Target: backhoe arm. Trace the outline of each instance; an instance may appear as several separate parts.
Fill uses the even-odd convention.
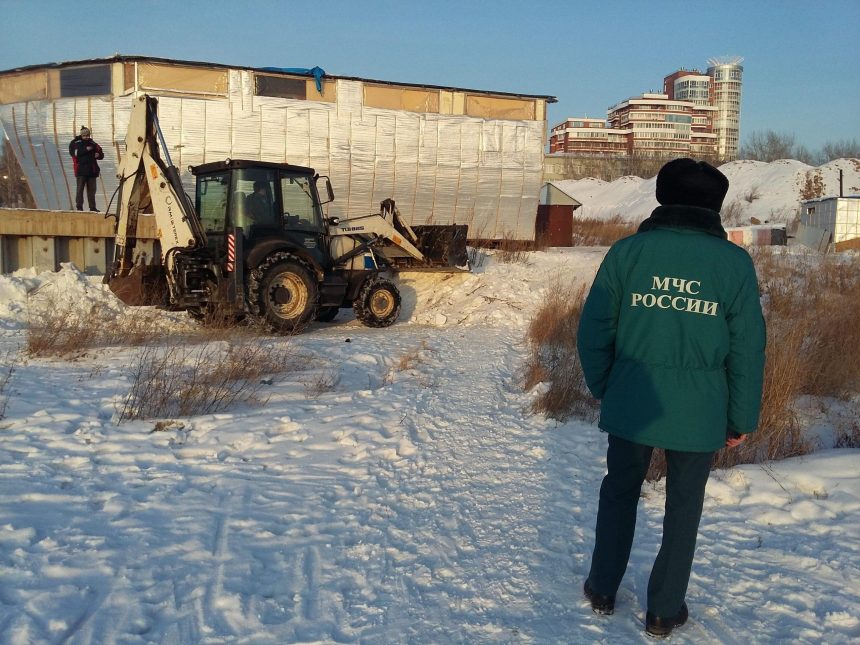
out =
[[[157,99],[144,95],[135,99],[126,136],[126,151],[119,168],[120,188],[115,241],[116,247],[116,265],[113,273],[118,276],[126,276],[133,266],[139,216],[150,207],[156,220],[157,232],[162,252],[162,261],[169,277],[172,267],[172,257],[175,250],[189,250],[206,245],[206,237],[192,204],[182,187],[177,169],[171,163],[158,125],[157,114]],[[159,150],[159,138],[167,160],[162,160]]]

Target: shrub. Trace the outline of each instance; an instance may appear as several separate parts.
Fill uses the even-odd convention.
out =
[[[615,242],[636,232],[638,224],[622,219],[620,215],[616,215],[608,219],[582,218],[573,217],[573,246],[610,246]]]
[[[334,390],[340,381],[340,375],[338,371],[334,369],[326,369],[315,374],[304,383],[306,398],[312,399],[317,398],[323,394]]]
[[[493,239],[488,239],[480,237],[470,238],[467,250],[468,258],[472,267],[478,267],[482,266],[487,256],[491,255],[500,263],[531,265],[530,253],[534,251],[544,250],[546,246],[542,239],[534,240],[517,239],[512,232],[505,232],[501,238]]]
[[[207,342],[195,345],[182,344],[150,345],[141,349],[132,368],[132,385],[118,412],[118,422],[133,419],[158,418],[204,414],[222,411],[237,403],[255,402],[262,387],[272,382],[265,377],[299,368],[287,345],[280,343],[272,345],[245,339],[237,342]]]
[[[724,205],[721,211],[721,216],[722,224],[728,227],[742,225],[744,211],[743,206],[740,201],[736,200]]]
[[[505,233],[501,239],[497,241],[496,246],[497,251],[495,257],[500,263],[529,265],[531,263],[530,254],[532,251],[539,250],[538,243],[526,240],[520,240],[514,239],[513,233]]]
[[[117,345],[138,345],[154,340],[164,333],[158,314],[151,310],[141,308],[129,310],[126,314],[119,315],[104,303],[96,302],[86,309],[81,309],[79,305],[53,298],[39,301],[30,300],[29,307],[29,322],[26,339],[25,352],[31,356],[42,357],[51,356],[66,357],[80,356],[93,347]]]
[[[836,439],[834,445],[837,448],[860,448],[860,422],[854,421],[846,426],[838,428]]]
[[[597,402],[588,392],[576,348],[577,329],[586,293],[586,287],[564,287],[560,285],[552,285],[547,290],[547,298],[538,310],[527,331],[530,354],[525,367],[524,388],[529,390],[542,383],[543,387],[532,403],[532,411],[561,421],[573,415],[592,420],[596,418]]]

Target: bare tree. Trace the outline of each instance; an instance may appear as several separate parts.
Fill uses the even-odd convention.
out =
[[[779,133],[769,130],[752,132],[741,148],[740,158],[769,162],[781,159],[795,159],[809,165],[817,166],[836,159],[845,158],[860,158],[860,143],[857,139],[833,141],[826,142],[821,150],[814,152],[802,144],[796,144],[794,134],[788,133]]]
[[[794,158],[795,154],[795,135],[790,133],[778,133],[771,130],[765,131],[755,131],[750,134],[741,149],[740,158],[766,162]]]
[[[819,154],[813,154],[805,145],[796,145],[794,151],[791,157],[808,165],[818,165],[817,160]]]
[[[860,158],[860,142],[856,139],[846,139],[837,141],[829,141],[825,143],[822,149],[818,160],[820,164],[842,158]]]

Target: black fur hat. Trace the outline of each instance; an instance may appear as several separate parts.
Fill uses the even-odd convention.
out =
[[[656,199],[662,205],[685,205],[701,207],[719,212],[729,186],[728,178],[717,169],[708,163],[687,158],[679,158],[666,163],[658,173],[656,185]]]

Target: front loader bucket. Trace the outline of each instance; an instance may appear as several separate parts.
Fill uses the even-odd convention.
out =
[[[411,228],[419,239],[415,246],[425,255],[428,266],[442,268],[462,268],[468,265],[467,243],[468,225],[418,225]]]
[[[110,289],[121,301],[130,306],[141,306],[164,305],[168,303],[168,289],[163,269],[160,265],[136,265],[127,276],[115,276],[105,279]]]

